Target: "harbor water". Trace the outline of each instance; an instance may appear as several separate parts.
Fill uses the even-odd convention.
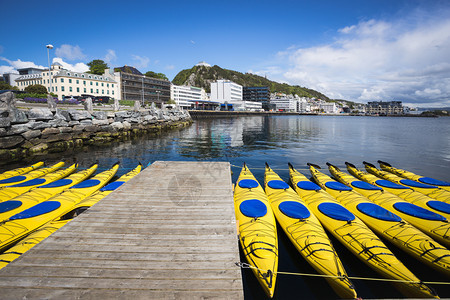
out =
[[[106,169],[119,160],[122,166],[117,175],[121,175],[133,168],[140,162],[145,166],[157,160],[172,161],[229,161],[232,166],[232,178],[235,183],[244,162],[248,165],[259,182],[263,183],[265,161],[287,182],[288,180],[288,161],[304,174],[310,177],[307,167],[308,162],[321,166],[328,175],[325,162],[329,162],[345,170],[345,161],[350,162],[363,169],[363,160],[375,164],[379,160],[383,160],[399,168],[405,169],[424,176],[450,181],[450,118],[363,117],[345,116],[285,116],[279,115],[195,120],[192,126],[178,131],[166,132],[163,136],[154,138],[144,137],[120,143],[113,143],[109,146],[80,149],[64,153],[51,154],[19,163],[2,166],[1,171],[18,167],[40,160],[50,163],[62,160],[69,161],[77,161],[81,167],[86,167],[98,160],[101,169]],[[275,297],[279,299],[332,299],[337,297],[323,278],[295,275],[278,275]],[[283,233],[279,231],[280,271],[308,274],[317,274],[301,257]],[[365,298],[399,298],[403,297],[389,283],[375,281],[353,280],[359,296]],[[345,266],[349,276],[379,278],[379,276],[353,257],[349,251],[333,239],[333,243]],[[388,244],[392,251],[423,281],[449,281],[445,277],[420,264]],[[243,270],[246,299],[264,299],[264,295],[250,270]],[[450,286],[431,285],[441,297],[450,297]]]

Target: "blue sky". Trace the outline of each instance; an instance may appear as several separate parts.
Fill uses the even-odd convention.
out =
[[[17,68],[31,66],[48,66],[45,44],[51,43],[55,47],[51,52],[51,59],[62,63],[67,68],[78,71],[86,71],[86,63],[94,59],[104,59],[111,67],[131,65],[143,72],[150,70],[165,73],[171,80],[182,69],[190,68],[200,61],[237,71],[255,73],[276,81],[313,88],[332,98],[364,102],[375,100],[399,100],[412,106],[450,106],[450,1],[393,0],[287,1],[122,1],[82,1],[2,1],[3,10],[0,45],[0,73],[13,72]]]

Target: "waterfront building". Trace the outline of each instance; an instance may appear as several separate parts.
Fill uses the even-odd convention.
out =
[[[75,72],[64,69],[60,63],[56,62],[51,65],[51,70],[49,71],[48,69],[39,71],[38,69],[28,74],[21,75],[16,81],[20,90],[24,90],[28,86],[38,84],[43,85],[50,92],[54,92],[60,100],[66,96],[77,96],[88,95],[94,97],[108,96],[113,98],[117,96],[118,92],[118,86],[113,75],[108,68],[103,75],[99,75],[87,73]],[[50,75],[52,82],[52,90],[50,91]]]
[[[340,112],[340,110],[338,107],[335,102],[331,102],[321,101],[319,104],[319,108],[321,112],[326,113],[335,114]]]
[[[368,114],[387,115],[393,115],[404,114],[404,110],[401,101],[391,101],[387,102],[381,101],[371,101],[373,102],[368,102],[367,109]]]
[[[228,102],[228,103],[233,102],[241,102],[243,99],[242,86],[233,82],[229,80],[218,80],[215,82],[211,82],[211,101],[223,103]]]
[[[311,112],[311,107],[306,98],[304,97],[297,100],[296,101],[296,111],[300,113],[307,113]]]
[[[12,86],[18,86],[18,84],[16,80],[23,75],[37,74],[41,74],[45,69],[38,68],[34,68],[30,67],[31,68],[25,68],[17,69],[18,73],[7,73],[3,74],[3,80],[8,84]]]
[[[115,68],[115,80],[119,83],[120,93],[119,99],[124,100],[140,101],[146,103],[155,102],[159,107],[162,103],[166,103],[170,100],[171,92],[170,81],[163,79],[147,77],[134,68],[127,66],[119,68]]]
[[[243,101],[247,101],[258,102],[262,103],[262,108],[266,110],[269,110],[270,98],[270,91],[268,87],[260,86],[258,87],[243,87]]]
[[[204,89],[202,88],[190,86],[182,86],[171,84],[171,98],[176,102],[178,106],[188,109],[200,103],[206,104],[210,102],[208,97]]]
[[[297,110],[297,102],[294,98],[282,97],[278,97],[276,98],[270,99],[270,104],[275,106],[276,111],[286,111],[293,112]]]

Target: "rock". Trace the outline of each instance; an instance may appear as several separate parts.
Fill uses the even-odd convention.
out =
[[[27,115],[29,120],[37,120],[35,121],[42,120],[51,120],[55,117],[54,116],[50,109],[46,108],[32,108],[26,112],[26,116]]]
[[[120,108],[119,101],[118,99],[114,99],[114,105],[113,107],[114,111],[119,111]]]
[[[33,138],[39,137],[41,134],[41,130],[29,130],[23,133],[22,134],[23,137],[27,140],[31,140]]]
[[[79,121],[87,119],[91,120],[92,118],[91,114],[90,113],[86,111],[82,111],[71,109],[69,110],[68,111],[69,115],[71,119],[71,120],[75,121]]]
[[[140,102],[139,101],[135,101],[134,104],[133,110],[136,112],[138,112],[140,110],[141,106]]]
[[[11,120],[9,116],[9,111],[0,111],[0,128],[2,128],[9,127],[11,124]]]
[[[78,121],[70,121],[69,124],[69,126],[73,126],[78,125],[81,123]]]
[[[129,122],[125,121],[121,124],[123,125],[123,129],[126,130],[130,130],[131,128],[131,124]]]
[[[105,125],[109,125],[109,121],[107,119],[103,120],[92,119],[94,120],[92,120],[92,125],[96,125],[98,126]]]
[[[123,124],[120,122],[113,122],[115,123],[111,123],[110,126],[115,130],[123,130],[124,128]]]
[[[92,120],[86,119],[83,120],[82,121],[81,119],[80,124],[85,125],[92,125],[92,123],[93,125]]]
[[[141,118],[139,117],[137,118],[129,118],[128,121],[132,123],[140,123],[141,122]]]
[[[62,119],[55,119],[50,121],[47,123],[53,127],[64,127],[68,126],[69,123],[66,121]]]
[[[73,131],[76,132],[80,132],[85,131],[83,130],[87,127],[84,125],[79,124],[81,125],[76,125],[73,127]]]
[[[2,136],[6,136],[6,132],[7,132],[5,128],[0,128],[0,138]]]
[[[68,133],[57,133],[59,134],[51,135],[49,136],[44,139],[43,140],[43,141],[48,143],[53,142],[65,140],[71,140],[72,138],[72,134]]]
[[[92,100],[89,96],[83,103],[84,109],[90,113],[92,114],[93,112],[93,105]]]
[[[29,149],[30,153],[37,153],[42,152],[48,149],[48,144],[46,143],[39,143],[38,145],[34,146]]]
[[[29,121],[25,113],[25,112],[22,111],[15,108],[10,111],[10,116],[11,124],[19,124],[26,123]]]
[[[19,135],[14,135],[16,136],[10,136],[0,137],[0,148],[11,148],[18,145],[24,141],[24,139],[23,137]]]
[[[130,113],[127,111],[117,111],[119,112],[115,112],[115,118],[126,118],[130,116]]]
[[[14,94],[11,92],[8,92],[0,94],[0,109],[4,110],[8,110],[8,111],[12,110],[16,108],[15,103],[16,103],[16,99],[14,98]]]
[[[57,109],[55,115],[54,114],[54,119],[58,119],[63,120],[69,122],[71,121],[69,114],[66,110]]]
[[[60,130],[57,128],[47,128],[42,131],[42,138],[46,138],[48,136],[58,134],[60,133]]]
[[[11,125],[11,126],[7,131],[7,135],[17,135],[25,132],[29,130],[29,126],[26,124],[19,124],[15,125]]]
[[[61,127],[59,128],[61,133],[69,133],[73,132],[73,128],[71,127]]]
[[[51,127],[51,124],[50,124],[46,122],[41,121],[35,122],[34,120],[28,123],[29,128],[33,130],[38,129],[43,129]]]
[[[48,109],[50,109],[50,111],[55,112],[56,110],[56,103],[53,97],[49,94],[48,93],[47,98]]]
[[[94,119],[101,120],[107,120],[108,116],[108,114],[106,112],[102,111],[96,111],[91,114],[94,118]]]
[[[99,131],[99,127],[94,125],[90,125],[86,126],[84,130],[87,132],[95,132]]]

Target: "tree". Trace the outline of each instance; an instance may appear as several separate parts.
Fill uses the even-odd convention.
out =
[[[42,94],[46,94],[48,93],[47,88],[42,85],[38,84],[34,84],[36,85],[31,85],[27,86],[24,90],[28,93]]]
[[[161,79],[168,80],[167,76],[165,74],[161,73],[156,73],[152,71],[149,71],[145,73],[145,76],[148,77],[156,78]]]
[[[105,74],[104,73],[105,69],[109,68],[109,66],[103,60],[97,59],[86,64],[89,66],[90,70],[88,73],[99,75]]]
[[[0,81],[0,90],[8,90],[15,89],[10,85],[6,83],[6,82]]]

